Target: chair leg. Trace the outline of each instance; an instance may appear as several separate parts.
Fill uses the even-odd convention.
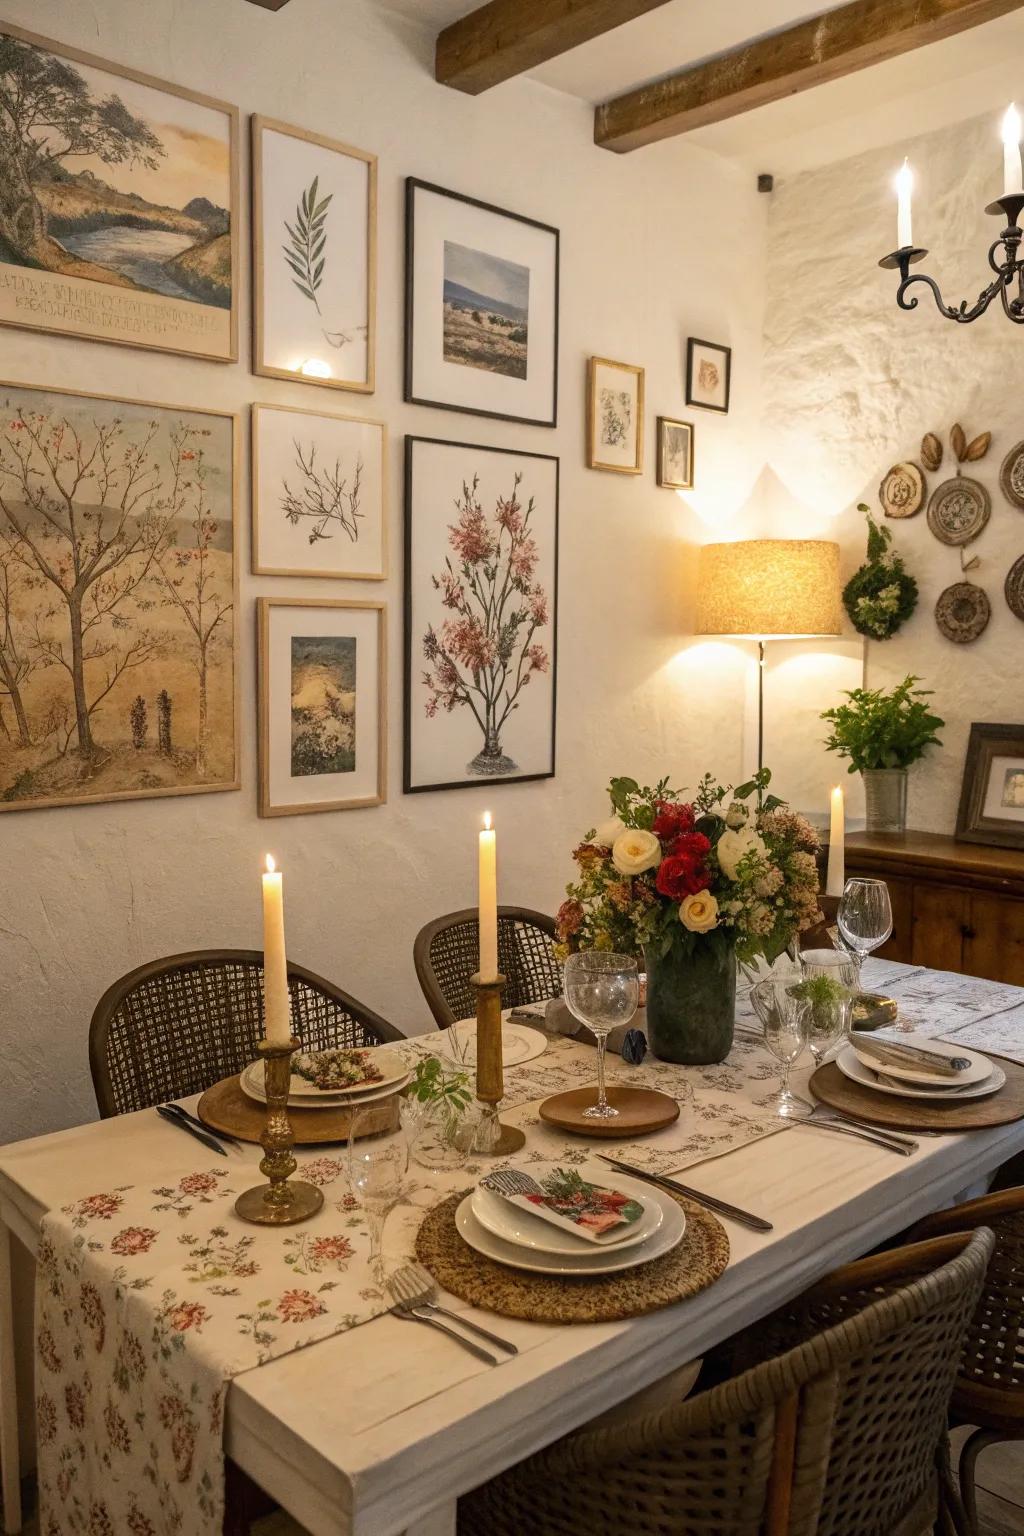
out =
[[[958,1469],[960,1493],[966,1516],[970,1536],[977,1536],[978,1528],[977,1519],[975,1475],[975,1463],[982,1450],[1009,1437],[1003,1432],[979,1428],[967,1438],[961,1450]]]
[[[225,1458],[225,1514],[222,1530],[224,1536],[249,1536],[253,1522],[268,1513],[276,1507],[273,1500],[233,1461]]]

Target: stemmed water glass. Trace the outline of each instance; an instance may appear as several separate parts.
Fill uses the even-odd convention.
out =
[[[806,999],[808,1006],[806,1021],[806,1041],[817,1065],[822,1065],[829,1053],[836,1044],[849,1036],[851,1026],[854,996],[852,992],[830,977],[834,984],[831,996],[817,998],[813,996]]]
[[[564,984],[565,1001],[573,1016],[588,1026],[597,1038],[598,1094],[597,1103],[581,1111],[586,1118],[605,1119],[616,1117],[619,1112],[607,1101],[605,1085],[605,1059],[607,1036],[614,1027],[628,1023],[636,1012],[639,998],[638,966],[635,958],[610,952],[593,950],[571,954],[565,963]]]
[[[386,1279],[383,1253],[383,1232],[387,1216],[402,1197],[409,1164],[409,1141],[404,1129],[382,1133],[375,1128],[374,1110],[367,1109],[353,1113],[348,1146],[348,1173],[351,1190],[365,1211],[370,1237],[370,1271],[376,1284],[383,1289]]]
[[[804,1119],[808,1113],[792,1093],[789,1086],[791,1068],[807,1041],[809,1003],[795,994],[792,981],[767,979],[754,985],[750,995],[754,1008],[764,1027],[765,1044],[783,1067],[782,1084],[776,1102],[776,1113],[784,1119]]]
[[[862,990],[861,977],[863,962],[872,951],[884,943],[892,933],[893,917],[888,888],[884,881],[857,877],[847,880],[839,905],[837,918],[839,933],[844,946],[856,956],[858,990]]]

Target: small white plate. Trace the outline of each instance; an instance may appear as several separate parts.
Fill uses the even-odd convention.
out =
[[[875,1071],[864,1066],[853,1048],[848,1045],[841,1049],[835,1059],[837,1066],[846,1077],[876,1092],[909,1100],[924,1100],[935,1102],[955,1103],[987,1096],[995,1092],[1006,1083],[1006,1075],[998,1064],[992,1062],[992,1073],[984,1081],[964,1088],[947,1089],[923,1088],[906,1084],[898,1087],[879,1081]]]
[[[344,1102],[355,1096],[388,1088],[393,1089],[399,1079],[408,1077],[408,1068],[402,1055],[390,1047],[357,1047],[365,1051],[380,1074],[380,1078],[346,1087],[323,1089],[293,1071],[290,1078],[289,1097],[294,1104],[300,1101]],[[264,1062],[258,1060],[245,1069],[252,1084],[262,1088],[264,1081]]]
[[[520,1026],[504,1021],[502,1028],[502,1057],[505,1068],[518,1065],[542,1055],[548,1044],[547,1038],[540,1030]],[[444,1038],[444,1047],[447,1055],[456,1062],[463,1061],[468,1067],[476,1064],[476,1020],[457,1022]]]
[[[374,1084],[363,1090],[339,1095],[318,1091],[315,1098],[294,1093],[296,1078],[292,1077],[289,1092],[289,1101],[294,1108],[311,1109],[355,1108],[393,1095],[401,1091],[411,1078],[412,1073],[406,1070],[400,1079],[386,1084]],[[262,1103],[266,1101],[261,1062],[252,1064],[240,1074],[240,1086],[248,1096]]]
[[[664,1211],[650,1193],[651,1187],[616,1174],[608,1178],[591,1176],[594,1183],[620,1190],[642,1205],[643,1213],[631,1227],[625,1229],[620,1236],[610,1236],[597,1243],[563,1229],[517,1206],[496,1192],[478,1185],[470,1196],[473,1215],[483,1228],[508,1243],[546,1253],[573,1257],[598,1251],[617,1252],[649,1240],[664,1222]],[[528,1171],[540,1182],[559,1165],[530,1165]]]
[[[960,1089],[986,1080],[992,1074],[993,1064],[986,1056],[948,1042],[932,1040],[920,1035],[903,1036],[899,1043],[933,1051],[941,1056],[969,1058],[971,1066],[956,1074],[955,1078],[941,1075],[926,1068],[913,1068],[893,1063],[883,1063],[875,1059],[867,1052],[859,1051],[855,1039],[849,1042],[857,1053],[858,1059],[871,1072],[882,1072],[887,1077],[912,1084],[947,1092]]]

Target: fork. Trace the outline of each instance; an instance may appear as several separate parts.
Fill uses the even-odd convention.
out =
[[[463,1316],[438,1305],[435,1299],[437,1292],[433,1278],[425,1268],[416,1262],[399,1267],[388,1279],[388,1287],[395,1301],[409,1308],[420,1308],[432,1314],[439,1314],[449,1319],[511,1355],[518,1355],[518,1350],[515,1345]]]

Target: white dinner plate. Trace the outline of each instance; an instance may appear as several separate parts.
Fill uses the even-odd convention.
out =
[[[505,1068],[518,1065],[542,1055],[548,1044],[547,1037],[539,1030],[503,1022],[502,1031],[502,1057]],[[464,1061],[469,1067],[476,1064],[476,1020],[458,1022],[452,1026],[449,1035],[457,1036],[457,1043],[446,1036],[444,1043],[448,1055],[455,1061]]]
[[[401,1091],[411,1078],[412,1073],[406,1070],[400,1079],[386,1084],[374,1084],[360,1091],[341,1094],[318,1092],[315,1098],[294,1093],[296,1078],[292,1075],[288,1098],[294,1107],[305,1109],[331,1109],[359,1107],[393,1095]],[[261,1062],[252,1064],[240,1074],[240,1086],[248,1096],[262,1103],[266,1102]]]
[[[873,1060],[870,1053],[858,1051],[856,1039],[850,1042],[863,1065],[873,1072],[883,1071],[885,1076],[910,1084],[947,1092],[980,1083],[988,1078],[993,1070],[993,1063],[986,1056],[951,1043],[929,1039],[923,1036],[908,1035],[902,1038],[899,1043],[930,1050],[946,1057],[969,1058],[971,1066],[957,1073],[955,1078],[940,1075],[933,1071]]]
[[[1006,1080],[1005,1073],[998,1064],[992,1062],[992,1073],[985,1080],[967,1087],[944,1090],[914,1086],[908,1083],[898,1086],[880,1081],[874,1070],[864,1067],[852,1046],[846,1045],[839,1052],[835,1059],[840,1071],[848,1078],[876,1092],[906,1099],[951,1103],[988,1096],[1003,1086]]]
[[[608,1237],[596,1242],[575,1234],[528,1212],[494,1191],[478,1185],[471,1194],[471,1210],[478,1223],[495,1236],[512,1245],[545,1253],[573,1257],[598,1252],[618,1252],[649,1240],[664,1222],[664,1211],[650,1192],[651,1187],[616,1175],[608,1176],[590,1176],[595,1184],[620,1190],[641,1204],[644,1212],[633,1225],[623,1230],[620,1236]],[[528,1171],[540,1182],[559,1165],[553,1163],[549,1165],[531,1165]]]
[[[389,1088],[393,1092],[400,1078],[408,1080],[408,1068],[402,1055],[390,1047],[358,1047],[366,1052],[381,1075],[379,1079],[346,1087],[323,1089],[293,1071],[290,1078],[289,1097],[292,1102],[309,1100],[313,1102],[346,1102],[354,1096],[360,1097],[367,1093]],[[250,1064],[245,1070],[251,1084],[262,1089],[264,1081],[264,1062],[260,1060]]]

